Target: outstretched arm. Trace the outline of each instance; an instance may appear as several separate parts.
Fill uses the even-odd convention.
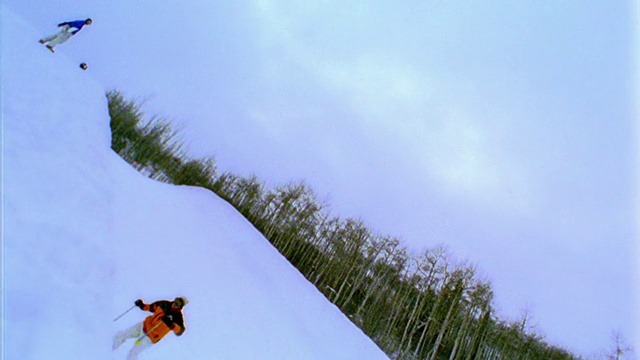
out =
[[[183,324],[174,323],[172,330],[177,336],[181,336],[184,332],[186,329]]]
[[[173,332],[178,336],[182,335],[186,329],[184,323],[184,318],[182,313],[180,312],[176,312],[172,313],[172,324],[170,327]]]
[[[145,311],[149,311],[153,312],[152,308],[151,310],[151,305],[145,303],[142,299],[139,299],[135,301],[135,305],[139,307],[141,310]]]

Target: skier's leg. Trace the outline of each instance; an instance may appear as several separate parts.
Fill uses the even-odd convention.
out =
[[[48,37],[44,38],[40,40],[39,39],[40,43],[47,43],[52,41],[65,32],[65,30],[62,30]]]
[[[129,328],[116,333],[113,339],[113,344],[112,349],[115,350],[121,345],[128,339],[137,339],[143,335],[143,323],[139,323],[134,325]]]
[[[57,34],[50,40],[48,41],[49,43],[48,45],[52,47],[52,48],[65,42],[69,40],[73,34],[70,33],[65,31],[62,31]]]
[[[59,32],[47,37],[40,40],[38,41],[43,44],[51,41],[55,39],[61,32]]]
[[[135,360],[141,352],[153,345],[152,341],[150,340],[148,336],[144,336],[139,342],[137,340],[133,347],[130,351],[128,355],[127,360]]]

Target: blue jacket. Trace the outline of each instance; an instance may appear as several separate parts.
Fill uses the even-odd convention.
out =
[[[74,35],[81,30],[84,25],[86,20],[75,20],[77,21],[65,22],[58,24],[58,27],[61,27],[67,25],[71,28],[75,28],[76,29],[71,32]]]

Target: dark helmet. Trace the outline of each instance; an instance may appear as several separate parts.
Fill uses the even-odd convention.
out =
[[[184,307],[187,303],[188,305],[188,299],[185,297],[176,297],[173,302],[177,304],[180,308]]]
[[[91,18],[87,18],[85,21],[85,24],[90,24],[92,23],[92,19]]]

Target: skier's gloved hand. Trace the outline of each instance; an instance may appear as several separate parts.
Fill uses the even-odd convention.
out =
[[[137,306],[141,309],[143,309],[144,305],[144,304],[143,300],[139,299],[137,300],[136,300],[134,304]]]

